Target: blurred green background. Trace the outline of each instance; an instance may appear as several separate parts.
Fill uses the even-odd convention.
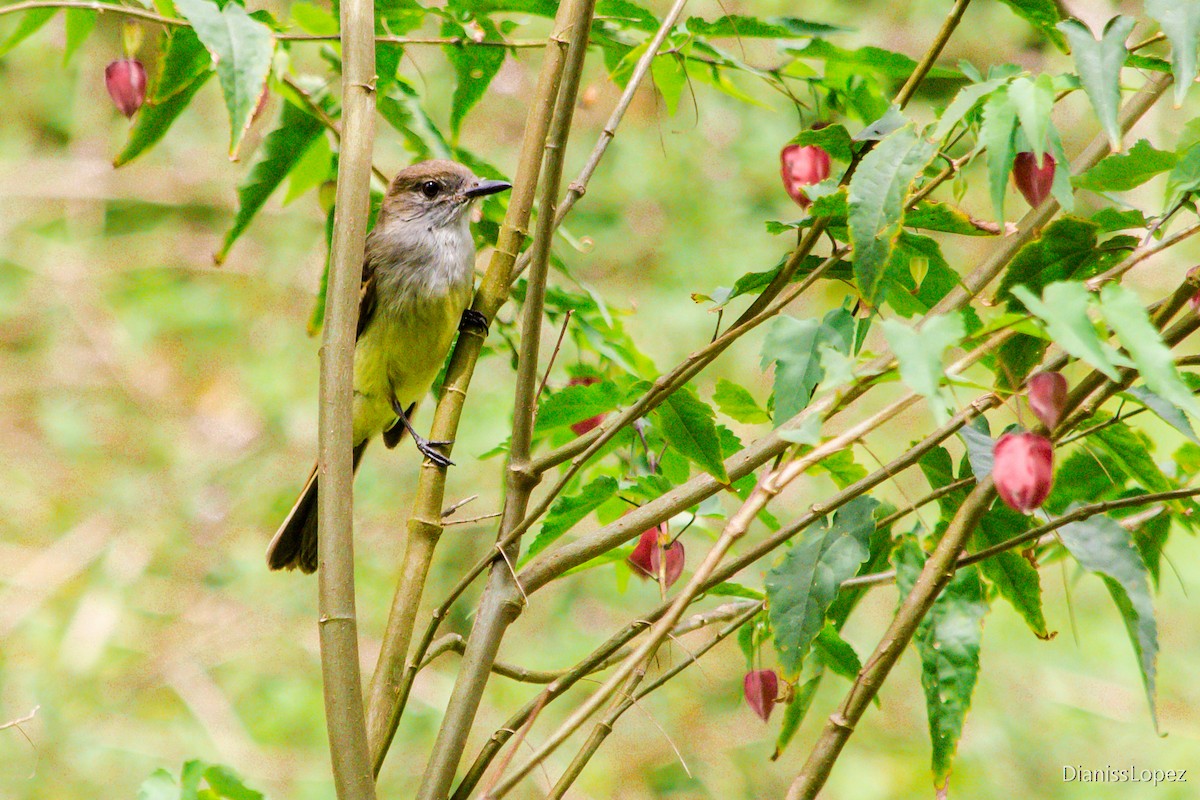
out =
[[[0,455],[0,724],[38,709],[32,720],[0,731],[0,799],[129,798],[150,772],[194,757],[227,764],[271,798],[331,798],[315,618],[315,579],[265,571],[263,548],[306,474],[316,447],[317,342],[304,333],[324,258],[323,213],[312,193],[283,208],[276,197],[219,269],[210,258],[235,212],[235,191],[254,155],[228,162],[226,118],[214,80],[156,149],[119,171],[110,167],[129,127],[104,94],[103,67],[121,54],[119,21],[108,15],[72,62],[63,64],[61,17],[0,61]],[[979,682],[952,778],[954,795],[975,798],[1200,797],[1199,591],[1200,545],[1176,534],[1159,598],[1159,739],[1151,725],[1129,640],[1099,579],[1044,569],[1047,617],[1058,638],[1043,643],[1001,602],[987,620]],[[575,277],[605,295],[661,370],[708,341],[716,319],[690,298],[774,265],[789,243],[766,234],[763,221],[798,216],[778,181],[778,148],[797,131],[796,113],[780,97],[744,80],[759,105],[742,104],[698,86],[671,117],[651,89],[641,92],[569,227],[585,248],[559,247]],[[742,656],[731,640],[626,716],[569,796],[583,798],[780,798],[847,683],[827,679],[790,751],[770,762],[779,717],[764,726],[741,700]],[[929,745],[916,657],[905,655],[834,770],[825,797],[862,799],[930,796]],[[565,668],[657,598],[656,586],[613,579],[619,565],[585,573],[542,592],[508,636],[500,657],[536,668]],[[385,620],[417,466],[414,452],[370,449],[355,488],[362,665],[369,674]],[[950,5],[942,0],[784,3],[772,2],[695,2],[691,15],[790,13],[859,29],[836,39],[843,46],[874,44],[919,56]],[[505,439],[513,386],[508,358],[492,356],[476,372],[448,486],[447,500],[480,495],[466,510],[484,514],[496,508],[501,459],[475,460]],[[463,144],[511,172],[539,54],[525,49],[510,59],[464,128]],[[422,674],[381,780],[381,798],[412,796],[452,684],[456,657],[448,654]],[[1067,69],[1065,57],[1039,46],[1029,28],[999,2],[977,0],[944,58]],[[595,56],[587,73],[566,174],[577,172],[618,95]],[[426,597],[441,598],[458,571],[488,550],[494,531],[483,523],[448,529]],[[1190,770],[1190,784],[1160,786],[1063,783],[1063,766],[1129,766]],[[420,86],[436,119],[446,121],[453,76],[437,48],[410,48],[404,72]],[[757,369],[761,332],[748,336],[698,383],[706,398],[718,376],[742,382],[763,402],[771,384]],[[893,588],[873,591],[844,632],[862,656],[874,647],[896,603]],[[536,688],[494,678],[467,756]],[[1132,281],[1149,294],[1174,284],[1197,252],[1194,246],[1141,266]],[[1070,98],[1057,119],[1072,154],[1095,130],[1084,98]],[[900,450],[931,418],[919,410],[871,445],[881,459]],[[830,491],[826,477],[799,481],[778,503],[781,519]],[[388,175],[409,162],[399,138],[380,123],[375,161]],[[1152,113],[1136,132],[1171,145],[1185,111]],[[513,796],[538,798],[574,751],[566,747]],[[1140,14],[1141,3],[1068,2],[1094,26],[1121,9]],[[953,267],[965,273],[992,243],[976,239],[946,248]],[[839,303],[846,289],[832,284],[791,311],[809,317]],[[924,482],[914,476],[877,494],[897,502],[922,491]],[[476,587],[443,629],[466,633]],[[987,217],[986,194],[972,188],[963,204]],[[274,97],[251,137],[270,129],[281,101]],[[746,44],[750,62],[772,64],[771,49]],[[740,577],[760,586],[762,569]],[[16,23],[0,16],[0,37]]]

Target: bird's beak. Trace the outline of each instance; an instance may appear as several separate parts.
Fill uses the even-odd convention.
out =
[[[505,181],[491,180],[480,180],[471,188],[462,193],[464,196],[472,199],[497,193],[511,188],[511,184]]]

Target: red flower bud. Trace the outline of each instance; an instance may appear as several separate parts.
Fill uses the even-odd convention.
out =
[[[1038,167],[1035,155],[1031,152],[1023,152],[1016,155],[1012,172],[1015,184],[1030,206],[1036,208],[1043,202],[1050,193],[1055,173],[1055,159],[1048,153],[1043,153],[1042,163]]]
[[[772,670],[757,670],[746,673],[744,677],[744,695],[747,702],[753,710],[764,722],[768,720],[778,697],[778,679],[776,673]]]
[[[599,426],[605,418],[607,414],[600,414],[574,423],[569,426],[572,431],[577,436],[581,436],[589,432]],[[588,386],[599,382],[600,378],[593,376],[575,376],[569,380],[568,385],[573,386],[577,385]]]
[[[831,169],[830,155],[822,148],[815,145],[802,146],[797,144],[791,144],[784,147],[781,152],[781,174],[785,189],[791,198],[803,208],[807,209],[811,202],[803,190],[803,186],[819,183],[829,177]]]
[[[1034,414],[1051,432],[1061,417],[1067,394],[1067,381],[1061,374],[1056,372],[1039,372],[1028,380],[1027,394],[1029,405]]]
[[[131,117],[141,106],[145,99],[147,80],[145,70],[140,61],[133,59],[122,59],[114,61],[107,66],[105,72],[106,87],[117,108],[127,117]]]
[[[643,532],[636,546],[627,561],[636,576],[658,580],[661,567],[664,573],[665,585],[668,589],[681,576],[685,562],[685,552],[682,542],[676,541],[666,548],[665,568],[663,564],[662,555],[664,549],[660,544],[660,527],[654,527]]]
[[[1027,514],[1041,505],[1049,494],[1053,481],[1053,447],[1047,438],[1028,432],[1004,434],[994,445],[994,462],[992,475],[998,492],[1005,503],[1016,511]]]

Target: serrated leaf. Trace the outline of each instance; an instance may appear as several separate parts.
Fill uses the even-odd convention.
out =
[[[905,209],[914,181],[937,152],[935,146],[918,135],[913,124],[908,124],[883,138],[871,152],[864,157],[850,182],[848,223],[853,247],[854,272],[860,293],[868,303],[874,303],[882,282],[883,271],[890,257],[903,223]]]
[[[1164,344],[1158,331],[1150,321],[1146,311],[1136,294],[1117,283],[1109,283],[1101,290],[1100,303],[1104,319],[1113,330],[1122,345],[1132,358],[1148,388],[1196,418],[1200,418],[1200,404],[1182,380],[1175,366],[1171,350]]]
[[[1085,24],[1075,19],[1064,20],[1056,26],[1068,39],[1081,83],[1109,138],[1113,152],[1121,150],[1121,133],[1117,119],[1120,102],[1120,72],[1128,54],[1125,43],[1135,24],[1133,17],[1115,16],[1106,25],[1099,41]]]
[[[1128,390],[1125,393],[1150,410],[1162,420],[1194,442],[1200,445],[1200,440],[1187,417],[1177,406],[1144,387],[1135,387]]]
[[[1136,653],[1152,719],[1157,730],[1155,678],[1156,680],[1157,630],[1146,567],[1128,532],[1119,524],[1106,516],[1096,516],[1059,528],[1058,535],[1065,547],[1084,568],[1101,576],[1121,615]]]
[[[1003,79],[992,79],[963,87],[942,114],[931,138],[935,141],[939,141],[945,138],[956,126],[979,102],[1005,83]]]
[[[1188,194],[1200,189],[1200,142],[1196,142],[1184,149],[1178,161],[1168,176],[1166,191],[1167,199],[1166,208],[1172,208]]]
[[[993,236],[1002,232],[995,224],[977,221],[960,208],[949,203],[939,202],[923,201],[906,213],[904,224],[907,228],[929,230],[967,236]]]
[[[1043,639],[1051,638],[1044,619],[1039,573],[1028,560],[1013,550],[1005,550],[978,563],[984,576],[1014,608],[1037,637]],[[1029,518],[1001,504],[996,504],[981,520],[973,535],[976,550],[993,546],[1022,533],[1029,528]]]
[[[833,309],[820,323],[816,319],[800,320],[787,316],[778,317],[772,324],[763,345],[761,364],[763,369],[775,364],[774,389],[774,419],[777,426],[790,419],[806,407],[824,374],[820,356],[820,345],[827,344],[844,353],[849,352],[853,319],[845,309]]]
[[[1145,12],[1158,23],[1172,46],[1171,62],[1175,83],[1175,107],[1180,108],[1190,87],[1197,75],[1196,49],[1200,43],[1200,5],[1193,0],[1145,0]]]
[[[443,48],[447,58],[455,70],[457,81],[453,95],[450,120],[453,137],[457,137],[462,123],[470,109],[481,99],[505,60],[507,50],[502,47],[477,47],[449,45]],[[442,36],[461,38],[467,38],[466,31],[456,22],[447,19],[442,25]],[[486,39],[497,40],[502,38],[494,24],[487,17],[477,17],[475,21],[482,27]]]
[[[230,156],[235,157],[267,78],[274,52],[275,40],[269,27],[251,17],[241,5],[229,1],[222,9],[210,0],[175,0],[178,12],[191,23],[196,34],[216,59],[216,67],[230,120]]]
[[[861,564],[868,558],[870,537],[875,528],[874,512],[879,504],[872,498],[861,496],[848,503],[833,515],[832,522],[826,517],[800,534],[781,562],[766,575],[766,587],[769,614],[777,651],[785,676],[796,677],[814,639],[825,626],[825,614],[837,595],[841,582],[853,576]]]
[[[617,386],[610,380],[586,385],[570,385],[542,399],[538,405],[535,423],[535,435],[539,435],[555,428],[561,427],[612,411],[620,405],[621,394]]]
[[[619,485],[613,477],[601,476],[584,487],[578,494],[559,497],[550,508],[535,539],[530,543],[529,548],[523,560],[527,561],[550,545],[576,524],[581,521],[590,513],[615,495]]]
[[[759,407],[750,392],[743,387],[725,379],[718,379],[713,398],[719,410],[727,416],[739,422],[746,424],[755,424],[769,422],[770,418],[766,411]]]
[[[883,320],[881,324],[886,339],[898,361],[901,380],[917,393],[935,402],[931,404],[941,409],[939,388],[945,375],[941,360],[945,350],[958,342],[965,334],[965,325],[960,313],[926,316],[919,330],[894,319]]]
[[[1061,33],[1055,28],[1061,17],[1058,6],[1054,0],[1001,0],[1017,14],[1042,32],[1061,52],[1066,52],[1066,44]]]
[[[820,146],[834,159],[839,161],[848,162],[853,158],[853,151],[851,138],[844,125],[839,123],[828,125],[818,129],[806,129],[797,134],[789,143]]]
[[[932,749],[931,765],[935,784],[940,788],[945,786],[978,676],[982,621],[988,609],[978,571],[973,567],[957,569],[918,627],[914,640],[922,662],[922,687],[925,693]],[[910,593],[925,559],[914,540],[906,539],[896,551],[897,586],[902,599]]]
[[[1172,169],[1180,158],[1173,152],[1157,150],[1145,139],[1140,139],[1125,154],[1110,154],[1095,166],[1072,181],[1076,187],[1098,192],[1115,191],[1127,191],[1144,183],[1158,174]]]
[[[1120,380],[1116,361],[1125,361],[1111,347],[1101,341],[1088,315],[1091,296],[1081,283],[1067,281],[1054,283],[1046,287],[1041,300],[1022,285],[1013,287],[1013,293],[1031,313],[1041,319],[1051,339],[1068,353],[1087,362],[1113,380]]]
[[[213,74],[212,69],[206,69],[190,82],[178,87],[165,99],[150,96],[139,110],[125,146],[114,160],[114,167],[119,167],[129,162],[158,142],[166,133],[170,126],[188,105],[196,93]],[[173,36],[191,35],[189,30],[185,35],[182,28]],[[168,59],[172,51],[168,48]]]
[[[723,484],[728,484],[729,480],[721,455],[720,439],[714,421],[715,415],[711,408],[697,397],[693,390],[685,386],[674,392],[653,412],[668,444],[678,452]]]
[[[324,127],[320,121],[288,102],[283,102],[278,126],[265,137],[259,158],[244,181],[238,186],[238,211],[220,249],[214,257],[218,264],[224,260],[231,246],[241,235],[270,196],[300,161],[314,140],[322,134]]]
[[[793,17],[768,17],[760,19],[755,17],[735,14],[724,16],[710,22],[696,17],[689,18],[686,23],[687,31],[697,35],[711,37],[760,38],[781,39],[818,37],[851,30],[844,27],[809,21]]]
[[[998,222],[1003,226],[1005,196],[1016,153],[1015,136],[1017,118],[1015,109],[1006,90],[1000,89],[991,94],[983,108],[979,142],[979,147],[986,147],[990,193]]]
[[[1047,137],[1055,94],[1052,75],[1043,72],[1034,80],[1024,76],[1016,78],[1008,85],[1007,92],[1027,141],[1035,155],[1036,163],[1042,163],[1042,156],[1046,149]]]
[[[1020,249],[1003,275],[996,294],[996,301],[1006,301],[1008,311],[1023,311],[1024,307],[1013,295],[1013,288],[1019,285],[1039,295],[1047,285],[1059,281],[1089,277],[1084,267],[1095,260],[1098,241],[1098,226],[1093,222],[1073,217],[1064,217],[1055,220],[1045,227],[1037,238]]]

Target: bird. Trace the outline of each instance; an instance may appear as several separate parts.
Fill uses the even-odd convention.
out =
[[[368,441],[381,433],[387,447],[393,449],[407,431],[423,455],[443,468],[453,463],[437,449],[450,443],[431,441],[415,433],[411,418],[419,401],[429,392],[460,325],[487,328],[487,319],[467,307],[473,295],[475,246],[470,229],[470,209],[476,199],[512,188],[508,182],[478,178],[469,167],[449,160],[428,160],[411,165],[397,172],[383,199],[375,226],[366,238],[353,369],[353,464],[356,471]],[[317,498],[317,470],[314,466],[296,502],[268,545],[267,562],[271,570],[299,568],[305,574],[318,569]]]

